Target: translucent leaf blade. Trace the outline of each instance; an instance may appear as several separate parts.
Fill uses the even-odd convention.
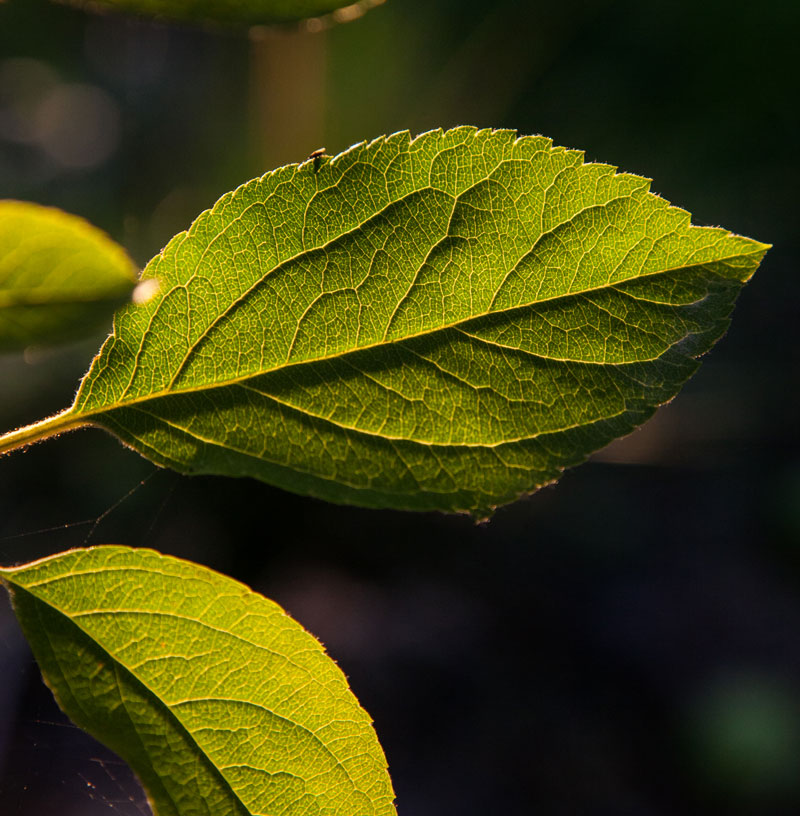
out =
[[[3,200],[0,204],[0,351],[19,349],[32,344],[52,343],[86,335],[97,329],[130,295],[136,282],[135,266],[123,249],[99,230],[81,218],[53,209],[26,202]]]
[[[649,192],[649,181],[584,161],[581,153],[554,147],[546,138],[460,128],[410,139],[407,132],[361,144],[327,162],[286,166],[225,196],[153,260],[143,275],[160,279],[161,294],[145,307],[126,310],[83,383],[71,415],[106,427],[155,462],[183,471],[253,476],[301,493],[368,506],[465,511],[480,515],[554,480],[562,470],[645,421],[658,406],[673,397],[697,366],[696,359],[724,333],[737,292],[754,271],[768,247],[720,229],[693,227],[688,214]]]
[[[64,711],[79,725],[113,749],[132,766],[144,784],[156,816],[239,814],[282,816],[322,814],[333,816],[394,816],[393,794],[383,754],[368,717],[350,691],[342,673],[316,640],[272,602],[231,579],[197,565],[151,552],[113,546],[72,551],[0,573],[12,596],[14,607],[46,680]]]

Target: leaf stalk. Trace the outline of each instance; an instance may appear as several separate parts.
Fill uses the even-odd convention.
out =
[[[83,417],[77,417],[72,414],[72,408],[68,409],[48,418],[7,433],[0,436],[0,456],[15,450],[60,434],[64,432],[91,424]]]

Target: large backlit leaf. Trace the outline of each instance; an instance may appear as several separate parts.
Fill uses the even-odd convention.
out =
[[[79,725],[116,751],[133,767],[147,790],[156,816],[256,816],[394,816],[393,795],[384,757],[368,717],[349,690],[345,677],[316,640],[274,603],[229,578],[197,565],[149,551],[114,546],[72,551],[0,573],[11,594],[14,608],[47,682],[63,710]]]
[[[0,351],[23,348],[30,344],[56,342],[90,333],[110,317],[114,309],[122,305],[130,294],[136,282],[134,265],[123,249],[83,219],[58,210],[24,202],[5,200],[0,202]]]
[[[699,365],[696,360],[725,330],[735,298],[768,247],[718,228],[691,227],[688,214],[649,192],[649,180],[583,161],[582,153],[555,147],[546,138],[460,128],[424,134],[412,141],[406,132],[357,146],[329,161],[319,159],[279,169],[226,195],[150,263],[143,276],[160,280],[160,295],[144,306],[127,308],[86,377],[73,408],[50,422],[47,432],[91,422],[109,429],[153,461],[186,472],[253,476],[298,492],[367,506],[468,511],[479,515],[551,481],[615,437],[628,433],[674,394]],[[17,444],[39,432],[25,430],[8,442]]]
[[[248,25],[290,22],[323,15],[342,10],[333,18],[339,21],[354,18],[383,0],[58,0],[64,3],[103,10],[115,10],[127,13],[182,21],[215,22],[230,25]]]

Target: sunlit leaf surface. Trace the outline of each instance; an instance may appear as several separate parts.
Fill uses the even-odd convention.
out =
[[[480,516],[557,478],[561,471],[646,420],[698,367],[696,359],[724,333],[736,295],[756,268],[768,247],[717,228],[691,227],[688,214],[649,192],[649,181],[601,164],[584,164],[582,153],[555,147],[546,138],[460,128],[424,134],[412,141],[406,132],[357,146],[336,157],[283,167],[226,195],[148,265],[143,277],[159,279],[159,294],[144,306],[127,308],[85,379],[72,409],[53,422],[60,428],[88,422],[107,428],[153,461],[186,472],[249,476],[328,500],[380,507],[466,511]]]
[[[2,200],[0,204],[0,351],[19,349],[32,344],[55,342],[88,334],[97,329],[128,298],[136,282],[134,265],[123,249],[83,219],[57,210],[25,202]]]
[[[368,717],[349,690],[345,677],[316,640],[276,605],[236,581],[197,565],[149,551],[114,546],[72,551],[0,573],[10,591],[14,607],[45,678],[62,708],[75,722],[121,755],[141,778],[157,816],[228,816],[249,814],[267,816],[394,816],[393,795],[384,757]]]

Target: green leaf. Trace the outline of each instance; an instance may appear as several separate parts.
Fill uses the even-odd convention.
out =
[[[214,22],[226,25],[249,25],[291,22],[333,13],[333,19],[338,22],[354,19],[384,0],[298,0],[59,0],[62,2],[83,7],[114,10],[132,14],[164,18],[176,21],[195,22]]]
[[[272,816],[394,816],[394,797],[384,757],[369,719],[349,689],[345,677],[319,643],[277,605],[230,578],[194,564],[146,550],[115,547],[76,550],[0,572],[45,679],[63,710],[79,725],[114,750],[132,766],[146,788],[156,816],[268,814]]]
[[[724,333],[736,295],[769,247],[716,228],[691,227],[688,214],[649,192],[649,181],[601,164],[584,164],[581,152],[554,148],[548,139],[464,127],[411,139],[406,132],[358,145],[333,159],[286,166],[227,194],[149,264],[142,277],[159,279],[161,293],[143,307],[127,308],[84,380],[73,407],[59,417],[0,439],[0,451],[77,424],[99,424],[157,463],[184,472],[252,476],[294,491],[335,501],[377,507],[470,512],[478,516],[556,479],[562,470],[645,421],[698,368],[697,358]]]
[[[60,211],[25,202],[2,200],[0,204],[0,351],[19,349],[34,343],[52,343],[88,334],[110,319],[112,313],[128,299],[136,282],[135,267],[123,249],[83,219]]]

